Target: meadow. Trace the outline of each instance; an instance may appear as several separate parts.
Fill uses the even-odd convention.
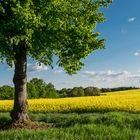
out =
[[[140,140],[140,90],[129,90],[131,91],[110,92],[105,95],[92,97],[82,97],[70,98],[48,99],[34,99],[28,100],[29,104],[29,115],[31,120],[41,122],[49,123],[53,123],[55,127],[50,128],[46,129],[38,129],[34,130],[30,129],[20,129],[0,130],[0,136],[1,140],[15,140],[19,139],[24,140],[24,139],[29,140],[85,140]],[[8,112],[12,109],[13,100],[0,100],[0,126],[4,125],[7,121],[12,121]]]
[[[44,122],[49,123],[54,123],[55,127],[54,128],[42,129],[38,129],[34,130],[30,129],[17,129],[3,130],[5,131],[0,130],[0,136],[1,140],[140,140],[140,114],[129,113],[123,112],[109,112],[105,113],[54,113],[29,113],[30,118],[34,121]],[[0,125],[10,120],[10,118],[9,113],[0,113]]]

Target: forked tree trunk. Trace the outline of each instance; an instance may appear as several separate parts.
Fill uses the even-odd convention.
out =
[[[15,57],[15,73],[13,78],[13,82],[15,87],[14,104],[13,110],[11,112],[11,116],[13,121],[16,122],[20,122],[24,123],[29,121],[29,118],[27,112],[27,91],[26,87],[27,79],[26,71],[27,67],[27,54],[26,50],[24,46],[22,46],[16,51],[14,52],[16,52]]]

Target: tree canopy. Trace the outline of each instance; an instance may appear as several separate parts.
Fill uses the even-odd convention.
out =
[[[98,12],[100,8],[108,5],[112,0],[67,0],[69,1],[61,0],[1,0],[0,3],[0,61],[6,61],[11,66],[13,61],[15,61],[15,52],[18,52],[23,43],[26,48],[28,56],[33,58],[41,63],[48,65],[52,65],[53,58],[54,54],[58,59],[57,64],[63,67],[70,74],[72,74],[79,70],[83,65],[80,58],[85,58],[88,54],[94,51],[94,50],[104,48],[105,44],[105,39],[99,39],[100,34],[98,32],[94,32],[97,23],[101,23],[105,20],[103,12]]]
[[[13,63],[15,67],[15,71],[13,80],[15,88],[14,102],[14,106],[11,112],[11,117],[14,122],[26,122],[30,121],[27,111],[28,104],[27,101],[27,72],[26,74],[27,66],[27,57],[30,57],[34,59],[39,61],[39,63],[43,63],[52,67],[53,57],[54,55],[58,58],[56,63],[65,69],[68,74],[73,74],[80,70],[84,64],[82,63],[81,59],[86,57],[90,53],[98,49],[104,48],[105,44],[105,39],[99,39],[100,34],[94,30],[96,28],[96,24],[105,21],[104,14],[100,10],[101,7],[109,6],[107,5],[110,4],[111,0],[50,0],[0,0],[0,61],[6,61],[11,67]],[[78,94],[77,93],[76,89],[74,94]],[[51,90],[52,85],[49,85]]]

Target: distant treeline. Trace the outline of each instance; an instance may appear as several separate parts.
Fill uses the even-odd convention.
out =
[[[118,87],[116,88],[102,88],[100,89],[102,93],[107,92],[113,92],[118,91],[129,90],[140,89],[140,88],[136,87]]]
[[[117,91],[128,90],[137,89],[139,88],[133,87],[127,87],[109,88],[102,88],[100,89],[96,87],[87,87],[85,88],[81,87],[67,88],[69,89],[64,88],[60,90],[56,90],[53,84],[51,83],[45,83],[42,79],[34,78],[28,82],[27,85],[28,98],[30,99],[35,98],[57,98],[72,97],[89,96],[97,96],[101,95],[101,93]],[[0,87],[0,99],[13,99],[14,95],[14,88],[10,86],[6,85]]]

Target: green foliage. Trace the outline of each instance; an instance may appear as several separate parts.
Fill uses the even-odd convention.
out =
[[[84,89],[85,96],[99,96],[100,94],[100,89],[96,87],[88,87]]]
[[[31,98],[57,98],[58,96],[57,91],[55,89],[54,85],[50,83],[46,84],[42,79],[34,78],[28,83],[27,82],[28,97]]]
[[[58,94],[53,84],[50,83],[46,84],[42,79],[34,78],[29,82],[27,84],[28,97],[29,99],[34,98],[57,98],[58,96]],[[0,88],[0,99],[13,99],[14,93],[14,88],[6,85],[1,87]]]
[[[28,98],[30,99],[35,98],[56,98],[60,97],[61,98],[68,97],[72,97],[89,96],[96,96],[100,95],[100,90],[98,88],[94,87],[88,87],[84,89],[83,87],[75,87],[71,89],[68,89],[64,88],[60,90],[56,90],[53,84],[51,83],[44,83],[46,82],[42,79],[34,78],[28,82],[27,85]],[[0,99],[13,99],[14,92],[14,88],[9,86],[3,86],[1,87],[0,88]]]
[[[81,87],[75,87],[70,91],[68,96],[73,97],[74,97],[84,96],[84,89]]]
[[[14,88],[7,85],[0,87],[0,99],[13,99],[14,93]]]
[[[88,87],[84,89],[83,87],[75,87],[71,89],[69,87],[68,89],[64,88],[60,90],[58,90],[59,96],[59,97],[63,98],[64,97],[73,97],[88,96],[99,96],[100,94],[100,89],[96,87]]]
[[[56,90],[55,89],[54,85],[52,83],[48,83],[46,86],[45,90],[46,94],[47,95],[42,96],[45,97],[50,98],[54,98],[58,97],[58,94]]]
[[[65,88],[62,89],[57,91],[59,94],[60,99],[61,98],[69,96],[67,94],[67,89]]]
[[[38,91],[39,90],[35,88],[37,87],[33,84],[29,83],[27,83],[27,86],[28,98],[32,99],[30,98],[39,98]]]
[[[100,33],[94,31],[97,23],[101,23],[105,20],[104,15],[99,9],[106,6],[107,7],[111,2],[111,0],[95,0],[97,1],[89,0],[67,0],[69,1],[61,0],[25,0],[1,0],[0,3],[0,54],[1,61],[6,61],[11,66],[13,61],[15,61],[15,54],[19,51],[21,47],[25,49],[26,47],[27,55],[37,60],[41,63],[48,65],[52,65],[52,61],[54,54],[58,59],[57,64],[63,67],[70,74],[76,73],[83,65],[80,58],[85,58],[90,53],[98,49],[104,48],[105,44],[105,39],[99,39]]]
[[[45,88],[47,84],[42,79],[34,78],[32,80],[30,80],[29,85],[27,84],[27,90],[29,86],[30,91],[28,91],[29,97],[31,96],[31,98],[41,98],[42,96],[44,96],[45,93],[46,93]],[[30,95],[30,91],[31,91],[31,95]],[[33,91],[32,91],[32,88],[33,88]],[[33,94],[32,92],[34,92]]]

